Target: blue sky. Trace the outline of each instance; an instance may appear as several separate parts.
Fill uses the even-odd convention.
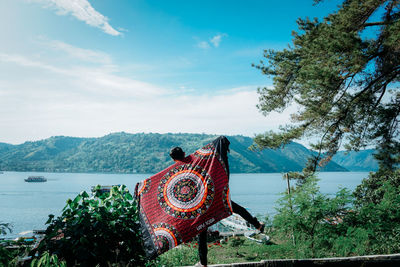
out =
[[[2,38],[0,46],[0,141],[15,144],[57,135],[80,136],[100,136],[113,132],[177,132],[252,135],[276,128],[288,122],[289,114],[297,109],[293,106],[281,114],[274,113],[264,118],[256,109],[257,99],[256,88],[263,86],[273,86],[271,81],[250,65],[262,59],[263,49],[283,49],[291,42],[291,32],[296,29],[296,18],[301,17],[322,17],[336,9],[338,1],[329,0],[317,6],[312,6],[313,0],[293,1],[199,1],[73,0],[12,0],[0,2],[0,31]]]

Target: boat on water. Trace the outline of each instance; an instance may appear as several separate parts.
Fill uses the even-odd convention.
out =
[[[26,179],[24,179],[26,183],[27,182],[45,182],[48,180],[43,176],[30,176]]]

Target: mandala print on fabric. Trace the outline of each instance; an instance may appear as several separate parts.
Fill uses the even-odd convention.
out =
[[[225,186],[222,193],[222,200],[225,210],[232,214],[233,212],[231,204],[230,193],[229,187],[227,186]]]
[[[158,247],[158,253],[160,254],[165,252],[175,247],[182,242],[181,238],[178,232],[173,226],[166,223],[160,223],[158,224],[154,224],[153,226],[155,237],[155,243]]]
[[[168,172],[161,180],[158,189],[158,193],[157,197],[160,205],[166,213],[176,218],[183,219],[193,219],[200,215],[204,214],[211,205],[214,197],[214,185],[211,178],[208,173],[199,166],[193,166],[188,164],[179,166]]]
[[[151,180],[149,179],[145,179],[147,180],[141,181],[139,182],[138,189],[137,193],[138,195],[139,196],[143,194],[144,194],[149,191],[151,183]]]
[[[210,144],[208,144],[202,148],[195,151],[194,156],[195,156],[201,159],[207,159],[213,156],[214,150],[215,148],[211,142]]]
[[[215,156],[218,160],[224,169],[227,174],[228,172],[226,166],[221,156],[215,149],[214,145],[211,143],[210,143],[203,147],[204,148],[199,149],[193,154],[194,156],[203,160],[207,160],[212,157]]]

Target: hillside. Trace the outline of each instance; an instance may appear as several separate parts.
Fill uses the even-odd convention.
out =
[[[378,164],[377,160],[373,157],[375,150],[371,149],[363,150],[357,152],[353,151],[348,152],[344,151],[339,151],[333,158],[333,160],[342,166],[351,171],[374,171],[378,170]]]
[[[114,133],[98,138],[81,138],[58,136],[34,142],[28,142],[18,145],[12,145],[0,143],[0,169],[8,171],[41,171],[64,172],[80,172],[155,173],[169,166],[172,162],[168,154],[169,150],[175,146],[180,146],[189,154],[218,136],[213,135],[199,134],[157,134],[153,133],[143,134]],[[256,152],[247,149],[252,143],[252,139],[244,136],[229,136],[231,152],[229,156],[231,173],[273,172],[300,171],[306,162],[307,158],[312,152],[300,144],[292,143],[282,149],[274,150],[268,149]],[[323,170],[328,171],[346,171],[346,169],[334,162],[330,162]]]

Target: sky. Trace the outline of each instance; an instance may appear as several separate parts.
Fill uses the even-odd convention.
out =
[[[265,117],[255,108],[258,102],[257,87],[273,86],[272,80],[251,65],[262,60],[264,49],[284,49],[291,43],[293,30],[297,29],[296,18],[322,17],[337,9],[338,1],[328,0],[316,6],[309,0],[266,1],[262,0],[208,1],[164,0],[1,0],[0,8],[0,142],[15,144],[43,139],[53,136],[99,137],[113,132],[144,133],[198,133],[253,136],[289,123],[289,115],[297,110],[293,105],[282,113],[272,113]]]

